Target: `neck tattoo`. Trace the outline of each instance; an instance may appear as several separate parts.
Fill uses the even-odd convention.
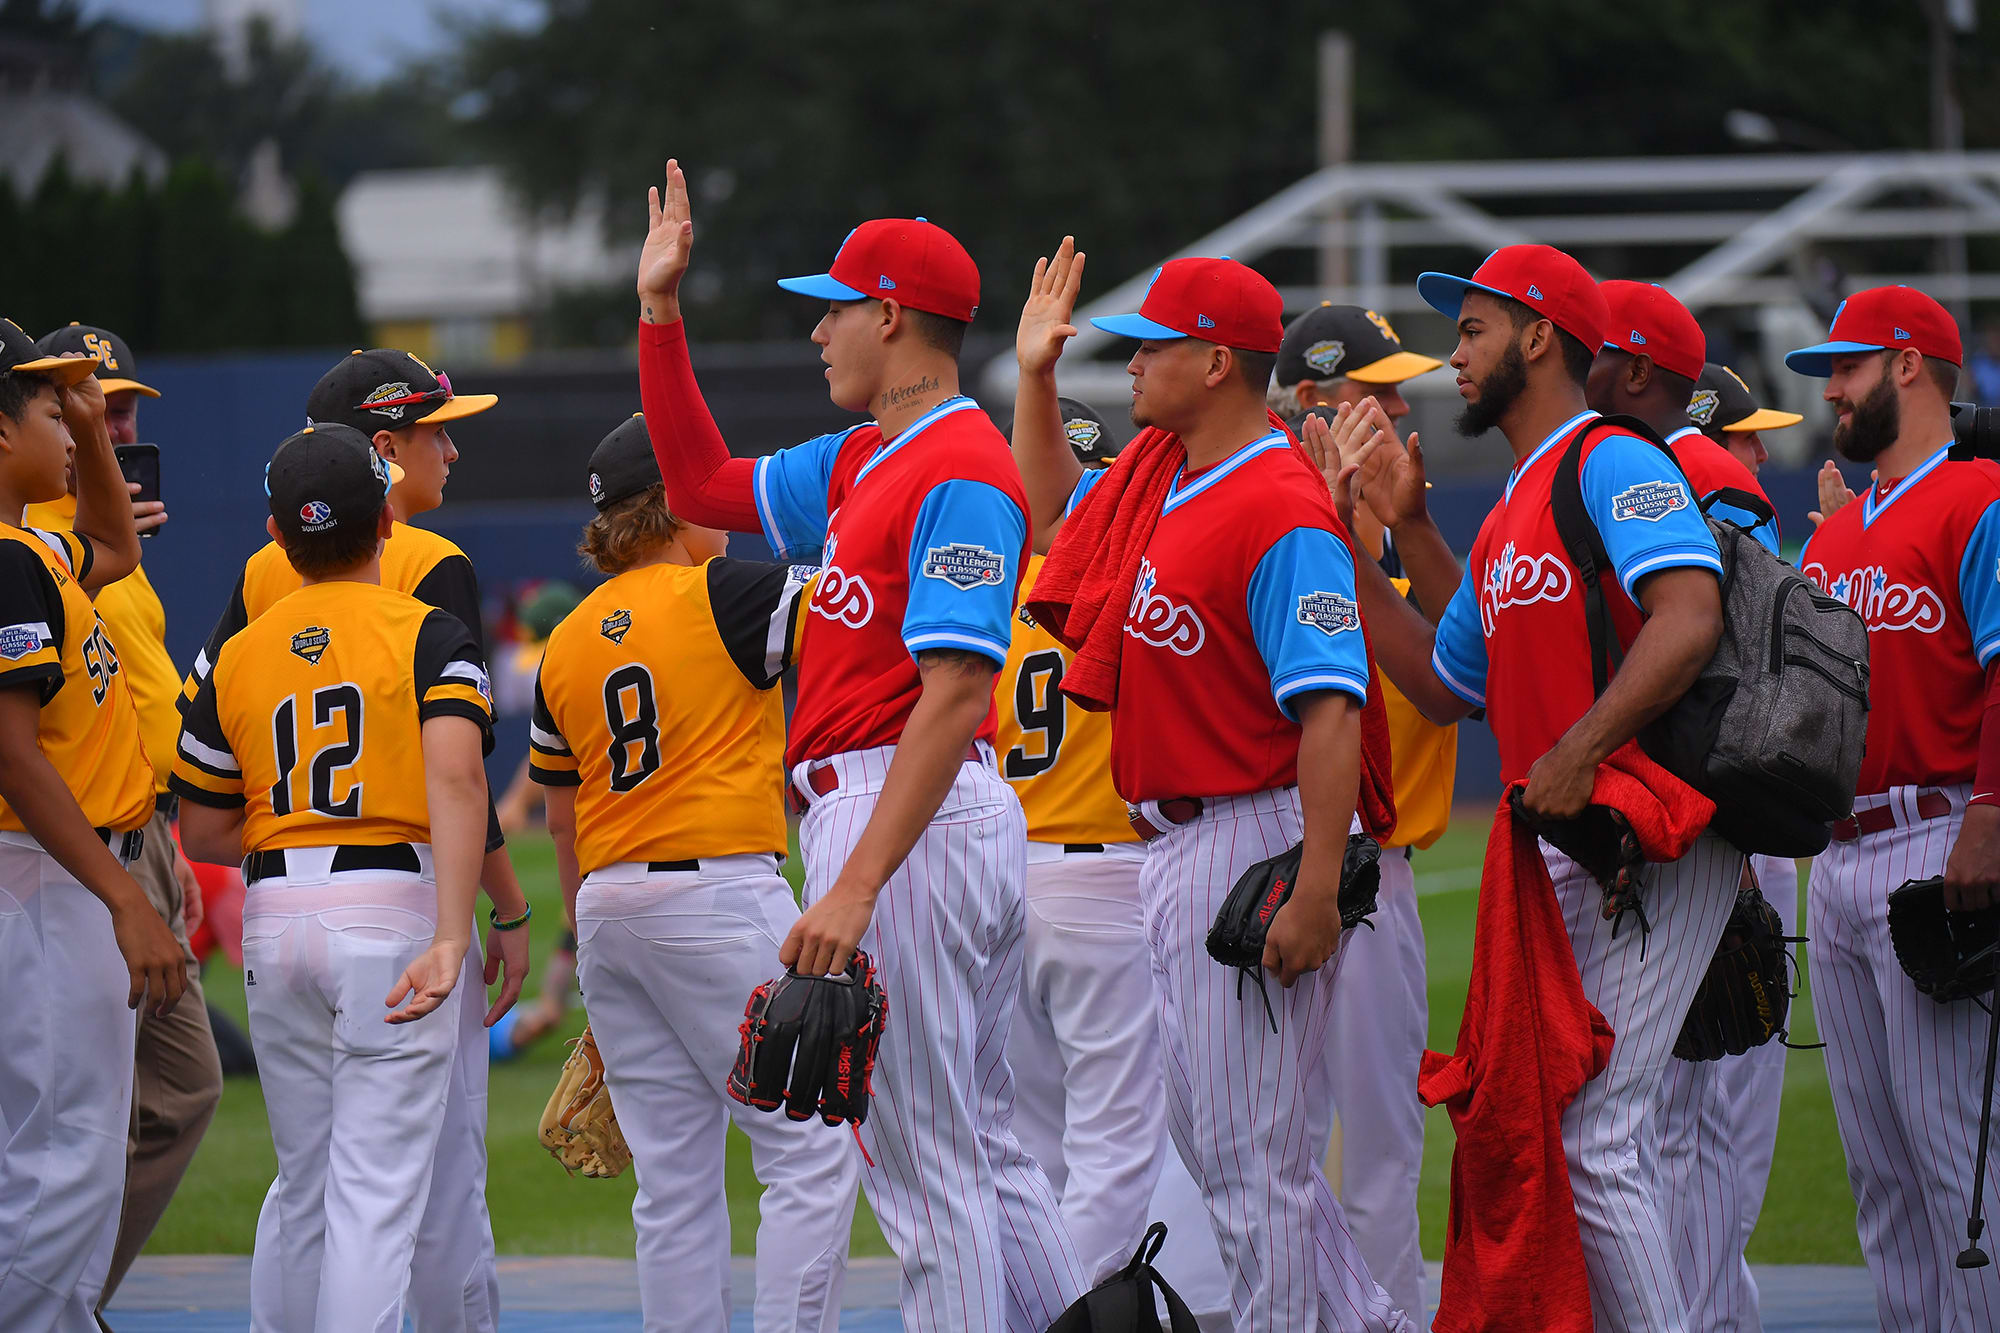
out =
[[[878,415],[895,411],[913,406],[940,389],[940,382],[935,376],[926,376],[914,382],[889,389],[878,396]]]

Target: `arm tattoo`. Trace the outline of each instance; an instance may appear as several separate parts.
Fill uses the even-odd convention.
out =
[[[925,649],[918,652],[917,660],[920,670],[939,670],[954,675],[975,675],[989,678],[997,673],[997,667],[991,658],[977,651],[954,649]]]

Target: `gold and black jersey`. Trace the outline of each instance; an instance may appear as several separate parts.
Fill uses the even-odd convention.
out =
[[[473,634],[457,618],[403,593],[373,584],[337,580],[308,586],[280,599],[224,644],[184,716],[171,785],[184,799],[221,808],[246,807],[244,850],[348,844],[370,845],[430,841],[421,726],[429,718],[456,714],[477,721],[490,739],[491,686]]]
[[[480,600],[475,573],[469,560],[452,541],[425,529],[398,522],[383,547],[381,559],[381,586],[414,596],[417,600],[450,613],[472,632],[476,644],[483,644]],[[230,600],[181,687],[181,706],[184,710],[211,669],[221,647],[282,598],[300,589],[302,581],[279,545],[272,541],[249,557]]]
[[[1111,714],[1084,710],[1061,694],[1060,685],[1074,655],[1026,614],[1025,605],[1044,558],[1034,555],[1025,566],[1008,654],[995,685],[998,724],[995,743],[1001,773],[1015,788],[1025,812],[1029,841],[1059,843],[1120,843],[1137,841],[1122,799],[1117,795],[1110,776]]]
[[[737,854],[783,852],[788,841],[782,800],[784,720],[778,681],[793,659],[797,622],[814,569],[720,557],[698,567],[664,564],[627,571],[595,589],[551,634],[538,676],[530,755],[532,776],[542,784],[577,786],[576,851],[582,873],[622,861],[669,861]]]
[[[40,703],[36,743],[93,826],[124,831],[143,826],[154,810],[153,771],[143,751],[138,716],[114,646],[79,578],[87,577],[94,562],[94,546],[76,533],[24,529],[0,522],[0,688],[33,688]],[[0,800],[0,830],[27,832],[14,810]]]

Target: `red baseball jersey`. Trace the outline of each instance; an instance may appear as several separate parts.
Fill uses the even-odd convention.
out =
[[[1768,522],[1722,501],[1712,506],[1710,512],[1719,519],[1731,519],[1745,527],[1775,554],[1779,549],[1779,532],[1775,509],[1754,474],[1734,455],[1692,425],[1667,437],[1667,441],[1683,471],[1693,485],[1697,498],[1705,498],[1722,489],[1742,490],[1757,497],[1773,510],[1773,516]]]
[[[1562,425],[1517,466],[1474,543],[1468,573],[1438,627],[1433,667],[1442,682],[1470,703],[1485,707],[1499,746],[1503,782],[1518,780],[1591,706],[1595,699],[1581,578],[1568,558],[1552,513],[1551,492],[1560,461],[1576,434],[1588,429],[1599,414],[1585,411]],[[1586,443],[1579,471],[1580,489],[1618,577],[1601,585],[1620,644],[1630,645],[1643,621],[1634,593],[1645,576],[1670,568],[1694,565],[1720,574],[1720,555],[1680,470],[1654,444],[1627,433],[1604,431]]]
[[[1971,782],[1975,772],[1986,694],[1985,669],[2000,648],[2000,465],[1985,461],[1950,462],[1942,448],[1907,476],[1870,492],[1827,517],[1800,554],[1800,569],[1823,590],[1857,609],[1869,627],[1870,715],[1857,795],[1873,795],[1898,786]]]
[[[958,397],[939,405],[886,443],[872,422],[758,459],[754,496],[766,535],[783,559],[817,558],[824,568],[811,599],[800,648],[800,680],[787,757],[788,764],[896,743],[922,689],[915,654],[930,649],[973,651],[1002,666],[1007,655],[1016,590],[1028,551],[1026,495],[1006,441],[972,399]],[[991,707],[977,735],[990,743],[996,731]]]
[[[1353,560],[1320,476],[1307,465],[1282,431],[1273,431],[1211,467],[1182,475],[1173,486],[1146,550],[1125,625],[1112,730],[1111,765],[1114,787],[1128,803],[1184,796],[1226,797],[1296,784],[1300,729],[1293,713],[1296,696],[1315,690],[1340,690],[1365,703],[1370,669],[1355,594]],[[1086,471],[1071,499],[1071,506],[1105,474]]]

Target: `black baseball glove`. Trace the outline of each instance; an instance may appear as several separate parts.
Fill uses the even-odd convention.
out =
[[[1799,941],[1784,934],[1781,918],[1757,887],[1742,887],[1717,951],[1698,989],[1672,1053],[1678,1058],[1695,1062],[1739,1055],[1785,1034],[1792,992],[1788,945]]]
[[[1626,914],[1634,916],[1643,935],[1649,935],[1650,925],[1644,910],[1640,869],[1645,863],[1644,852],[1624,816],[1611,807],[1592,804],[1573,819],[1553,820],[1536,815],[1523,806],[1519,787],[1508,793],[1514,817],[1594,877],[1603,892],[1605,916],[1613,922],[1613,938]]]
[[[1278,1029],[1265,986],[1263,961],[1269,924],[1293,893],[1302,859],[1303,841],[1283,853],[1248,867],[1224,899],[1206,938],[1206,950],[1218,963],[1239,969],[1238,995],[1244,976],[1255,976],[1274,1032]],[[1344,857],[1339,894],[1339,906],[1343,931],[1366,922],[1376,909],[1380,878],[1380,846],[1371,836],[1350,833]]]
[[[1898,962],[1920,991],[1941,1004],[1985,995],[1993,990],[2000,961],[2000,906],[1963,912],[1946,909],[1941,875],[1927,879],[1909,881],[1889,895],[1887,914],[1891,940]]]
[[[790,1119],[804,1121],[817,1114],[829,1125],[865,1123],[871,1092],[869,1081],[888,1016],[888,1002],[867,953],[857,950],[845,974],[829,977],[803,977],[792,971],[756,987],[746,1006],[738,1055],[727,1081],[727,1091],[736,1100],[766,1112],[783,1108]]]

